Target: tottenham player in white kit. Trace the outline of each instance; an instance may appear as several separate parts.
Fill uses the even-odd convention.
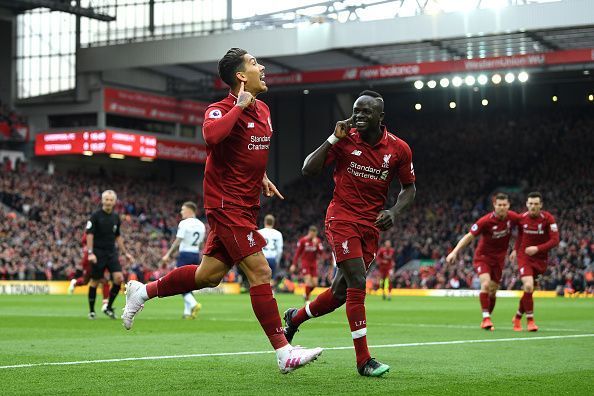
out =
[[[201,260],[199,253],[205,237],[206,231],[204,223],[196,218],[197,205],[189,201],[183,204],[180,212],[183,220],[179,223],[176,235],[176,239],[167,253],[163,256],[162,261],[168,262],[171,256],[179,246],[179,253],[176,264],[177,267],[188,265],[199,265]],[[192,292],[183,294],[184,302],[184,313],[182,318],[187,319],[195,319],[197,314],[203,306],[195,300]]]
[[[274,228],[275,223],[275,219],[273,215],[267,214],[264,219],[264,228],[260,229],[259,232],[264,238],[267,244],[263,249],[264,256],[268,262],[272,272],[272,285],[275,286],[275,272],[276,268],[280,263],[283,251],[283,237],[281,233]]]

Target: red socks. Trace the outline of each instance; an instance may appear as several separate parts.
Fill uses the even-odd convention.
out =
[[[311,293],[313,289],[313,287],[305,285],[305,300],[309,301]]]
[[[104,299],[108,299],[110,296],[110,287],[108,282],[104,282],[102,288],[102,294]]]
[[[534,305],[533,298],[533,293],[530,293],[524,292],[522,299],[524,301],[523,305],[527,318],[532,318],[533,316],[533,309]]]
[[[533,298],[533,293],[524,292],[520,300],[519,305],[518,311],[516,314],[516,318],[521,319],[522,315],[526,312],[527,317],[532,319],[533,315],[533,309],[534,305]]]
[[[271,287],[269,283],[250,287],[250,294],[253,310],[269,340],[275,350],[288,345],[288,341],[285,338],[276,300],[275,300],[273,296]]]
[[[491,314],[493,312],[496,302],[496,295],[490,295],[489,313]]]
[[[335,298],[330,288],[324,292],[317,296],[317,298],[309,304],[299,309],[296,315],[292,319],[292,323],[298,326],[311,318],[325,315],[332,312],[336,309],[344,304],[344,303]]]
[[[156,296],[160,297],[164,297],[187,293],[196,289],[195,273],[198,266],[196,265],[187,265],[175,269],[163,277],[146,285],[147,294],[150,300]]]
[[[366,294],[365,290],[363,290],[352,288],[347,288],[346,310],[347,316],[351,331],[356,354],[357,367],[360,367],[370,359],[370,355],[367,344],[366,335],[366,322],[365,307],[364,303]]]
[[[484,313],[490,313],[489,309],[490,305],[490,297],[488,293],[486,292],[480,292],[479,296],[481,307],[483,314],[484,318],[485,317]]]

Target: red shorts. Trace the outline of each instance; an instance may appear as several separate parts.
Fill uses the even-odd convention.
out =
[[[482,256],[480,257],[475,257],[473,264],[474,268],[478,275],[489,274],[492,281],[496,283],[500,283],[505,262],[505,258],[501,259],[497,258],[493,258],[486,256]]]
[[[233,265],[239,262],[244,258],[248,256],[261,251],[266,245],[266,241],[260,234],[256,225],[259,211],[259,208],[251,208],[229,207],[224,209],[206,209],[206,216],[211,229],[206,241],[205,248],[203,254],[217,259],[228,265]]]
[[[354,258],[363,258],[367,270],[375,258],[379,243],[379,231],[374,227],[362,225],[353,222],[337,221],[330,221],[325,224],[325,234],[332,248],[337,263]]]
[[[520,275],[521,277],[528,276],[534,276],[542,274],[546,271],[547,267],[547,263],[545,260],[532,258],[532,257],[523,255],[518,257],[518,264]]]
[[[302,276],[309,275],[313,277],[317,277],[318,275],[318,269],[317,262],[313,262],[309,263],[302,260],[301,263],[301,272]]]

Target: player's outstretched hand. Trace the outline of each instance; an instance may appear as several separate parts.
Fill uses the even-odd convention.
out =
[[[512,263],[515,263],[517,257],[517,253],[516,250],[514,250],[510,253],[509,258]]]
[[[452,264],[453,264],[455,260],[457,255],[452,252],[446,257],[446,263],[451,265]]]
[[[291,265],[289,269],[289,273],[294,274],[296,271],[296,267],[295,265]]]
[[[95,254],[92,253],[88,255],[88,261],[92,264],[98,263],[97,262],[97,258]]]
[[[353,120],[353,117],[350,118],[346,120],[338,121],[336,124],[334,134],[337,138],[341,139],[345,137],[350,129],[351,129]]]
[[[169,254],[165,254],[161,259],[162,262],[167,263],[170,261],[170,258]]]
[[[244,90],[245,86],[244,82],[241,82],[240,89],[238,93],[237,100],[237,105],[243,108],[244,109],[250,105],[255,102],[255,99],[251,93]]]
[[[266,175],[265,175],[262,182],[264,196],[268,197],[276,196],[284,200],[284,196],[280,193],[275,185],[268,179]]]
[[[378,215],[375,222],[375,226],[379,228],[379,229],[383,231],[387,230],[393,226],[394,224],[394,215],[388,210],[382,210]]]

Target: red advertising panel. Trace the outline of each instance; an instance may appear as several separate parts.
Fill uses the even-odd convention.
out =
[[[36,135],[35,150],[35,156],[48,156],[89,153],[100,154],[121,154],[126,156],[165,159],[184,162],[201,163],[206,163],[206,146],[201,144],[159,139],[153,136],[108,130],[91,130],[87,131],[76,131],[60,133],[49,133]]]
[[[76,131],[72,132],[39,134],[36,137],[35,154],[39,156],[48,155],[81,154],[85,152],[115,154],[122,154],[127,156],[156,158],[157,138],[153,136],[143,135],[106,130],[93,130],[89,131]]]
[[[107,135],[105,152],[108,153],[122,154],[128,156],[141,157],[156,158],[157,137],[111,131],[107,131]]]
[[[473,72],[502,69],[526,68],[550,65],[594,62],[594,49],[579,49],[575,50],[558,51],[543,53],[486,58],[406,64],[393,64],[359,67],[274,74],[266,74],[266,82],[270,85],[286,85],[320,83],[343,81],[393,78],[436,74],[440,73]],[[221,89],[227,87],[220,79],[215,82],[215,87]]]
[[[68,132],[65,133],[38,134],[35,138],[35,155],[41,156],[48,155],[78,154],[82,154],[83,150],[83,133]],[[94,131],[86,133],[104,133],[104,131]]]
[[[106,87],[104,90],[104,111],[108,113],[113,113],[122,115],[190,125],[201,125],[203,122],[203,115],[209,103],[189,100],[179,100],[172,97],[150,94],[145,92]]]
[[[167,141],[159,140],[157,143],[157,158],[185,162],[202,163],[206,163],[206,146],[200,144],[172,141]]]

